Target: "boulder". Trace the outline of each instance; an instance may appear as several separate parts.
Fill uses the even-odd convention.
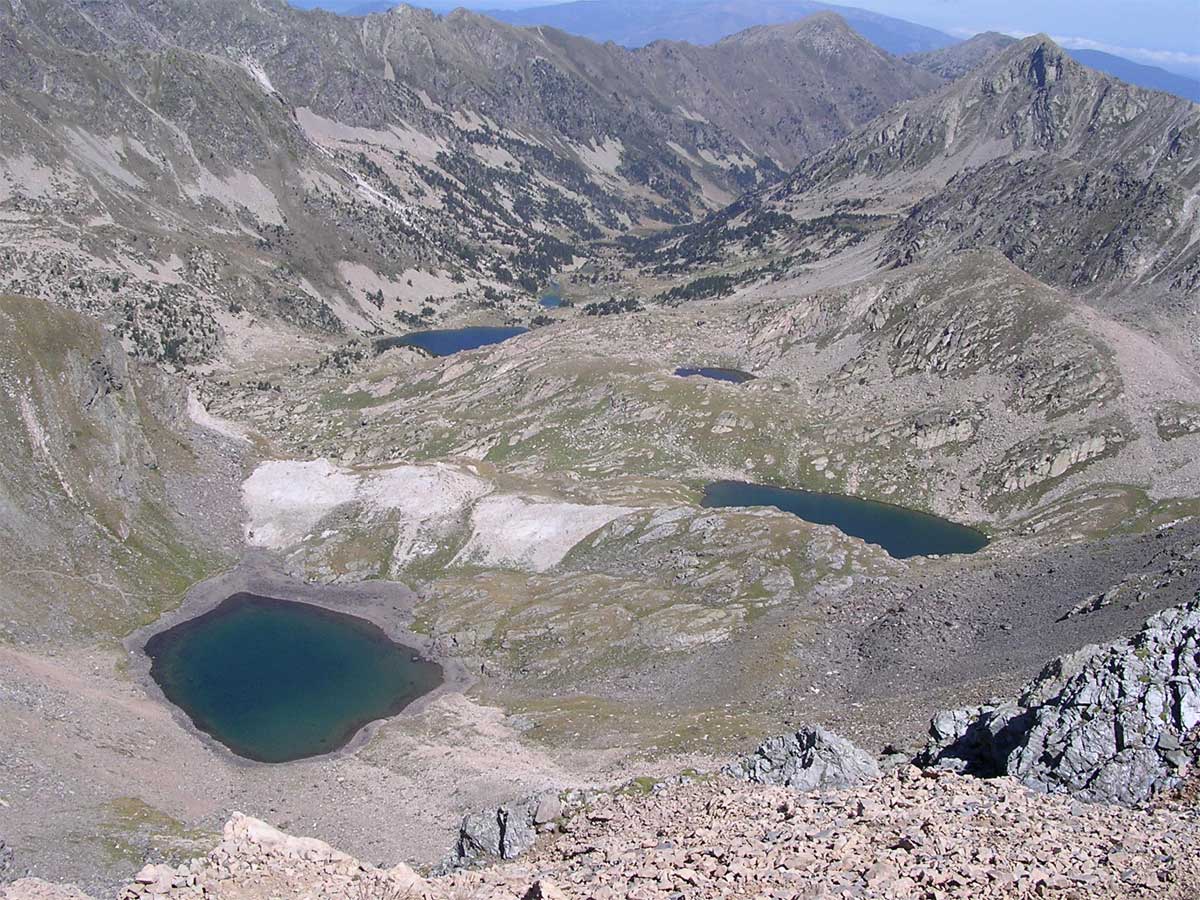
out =
[[[848,741],[822,728],[806,726],[793,733],[770,738],[762,743],[754,752],[725,767],[723,773],[756,783],[785,786],[803,791],[844,788],[880,777],[881,771],[875,759],[869,754]]]
[[[221,848],[236,854],[256,856],[269,856],[282,859],[302,859],[310,861],[319,861],[331,864],[352,862],[348,855],[315,838],[293,836],[281,831],[265,822],[235,811],[224,826]]]
[[[5,900],[92,900],[91,897],[72,885],[51,883],[35,877],[24,877],[6,885],[0,895]]]
[[[986,777],[1010,774],[1037,791],[1072,793],[1085,800],[1134,804],[1177,785],[1196,754],[1196,732],[1200,722],[1200,593],[1194,600],[1152,616],[1132,639],[1086,648],[1050,662],[1023,690],[1018,699],[937,714],[932,721],[927,746],[914,761],[920,766],[945,768]]]
[[[513,860],[532,847],[536,837],[535,818],[539,804],[534,798],[507,804],[468,815],[462,821],[452,863],[462,865],[489,858]]]
[[[540,826],[548,824],[559,818],[563,812],[562,804],[557,795],[547,794],[537,799],[533,812],[532,821],[535,826]]]

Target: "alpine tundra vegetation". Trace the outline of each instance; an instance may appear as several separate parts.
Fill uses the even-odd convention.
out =
[[[681,900],[817,897],[1200,897],[1200,105],[1107,74],[1179,83],[1061,47],[1028,12],[1031,37],[984,32],[964,40],[878,12],[808,3],[571,3],[529,10],[303,9],[280,0],[0,0],[0,897],[18,900],[347,898]]]

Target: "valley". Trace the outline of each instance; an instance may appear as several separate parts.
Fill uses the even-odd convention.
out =
[[[462,817],[540,796],[607,809],[637,833],[636,785],[674,785],[688,817],[712,801],[708,776],[770,735],[820,725],[897,765],[917,758],[936,713],[1020,694],[1053,658],[1121,639],[1200,594],[1200,106],[1124,84],[1074,61],[1048,38],[978,39],[902,60],[875,46],[831,12],[698,45],[661,41],[636,50],[460,11],[441,16],[407,6],[357,19],[257,1],[0,0],[0,664],[0,830],[20,873],[114,897],[145,862],[177,865],[210,852],[234,811],[332,843],[361,861],[439,873],[462,842]],[[450,887],[532,897],[518,868],[442,874]],[[999,787],[961,777],[928,788],[991,803]],[[915,791],[924,776],[894,767],[869,797]],[[304,682],[327,652],[346,683]],[[568,864],[540,842],[533,858],[569,881]],[[268,747],[241,738],[269,716],[278,728]],[[760,802],[739,794],[720,802],[745,812]],[[598,842],[609,817],[578,826]],[[702,898],[700,875],[677,890]]]

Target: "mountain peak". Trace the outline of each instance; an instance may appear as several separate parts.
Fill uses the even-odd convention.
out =
[[[989,31],[977,34],[965,41],[929,52],[909,55],[904,58],[917,66],[949,81],[953,81],[987,64],[1000,52],[1018,43],[1018,39],[996,32]]]
[[[719,44],[764,44],[769,42],[784,41],[802,43],[821,56],[830,56],[864,48],[877,49],[852,28],[841,15],[831,11],[821,11],[796,21],[783,24],[756,26],[723,39]]]
[[[1013,83],[1025,82],[1039,89],[1044,89],[1072,74],[1082,74],[1083,68],[1046,34],[1034,34],[1002,50],[983,68],[986,75],[998,76],[1002,82],[1006,76],[1013,78]]]

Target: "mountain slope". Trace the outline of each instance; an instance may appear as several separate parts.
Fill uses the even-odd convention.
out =
[[[789,168],[840,139],[873,114],[935,89],[937,80],[880,50],[854,32],[838,15],[823,13],[786,25],[757,27],[725,38],[709,48],[660,40],[629,55],[637,82],[648,87],[653,97],[669,97],[683,109],[694,110],[726,134],[739,135],[750,146],[769,154],[781,167]],[[622,85],[621,72],[596,73],[598,83]]]
[[[129,361],[119,345],[93,321],[40,300],[0,296],[0,552],[8,562],[0,587],[4,638],[17,643],[114,641],[176,603],[189,584],[213,571],[236,538],[237,519],[216,512],[236,491],[237,476],[213,449],[212,438],[189,422],[187,387],[158,371]]]
[[[832,17],[734,39],[712,48],[662,44],[636,53],[547,29],[518,29],[463,10],[442,17],[407,6],[360,20],[292,9],[280,0],[135,3],[117,0],[90,3],[0,0],[0,126],[0,204],[11,210],[0,289],[53,299],[104,318],[142,355],[184,364],[277,352],[272,330],[303,337],[389,331],[486,312],[499,321],[532,314],[529,296],[588,241],[641,226],[688,221],[765,182],[891,105],[934,88],[932,77],[875,49]],[[826,74],[831,40],[846,58]]]
[[[664,272],[741,259],[771,259],[775,274],[839,255],[849,246],[858,247],[867,266],[897,266],[961,249],[996,247],[1027,271],[1054,284],[1105,296],[1128,312],[1145,292],[1155,295],[1160,311],[1194,334],[1196,312],[1187,301],[1200,279],[1198,219],[1200,108],[1181,99],[1129,86],[1078,64],[1048,39],[1040,35],[1015,44],[969,75],[935,93],[888,111],[836,146],[798,167],[784,183],[750,195],[702,223],[650,240],[634,250]]]

